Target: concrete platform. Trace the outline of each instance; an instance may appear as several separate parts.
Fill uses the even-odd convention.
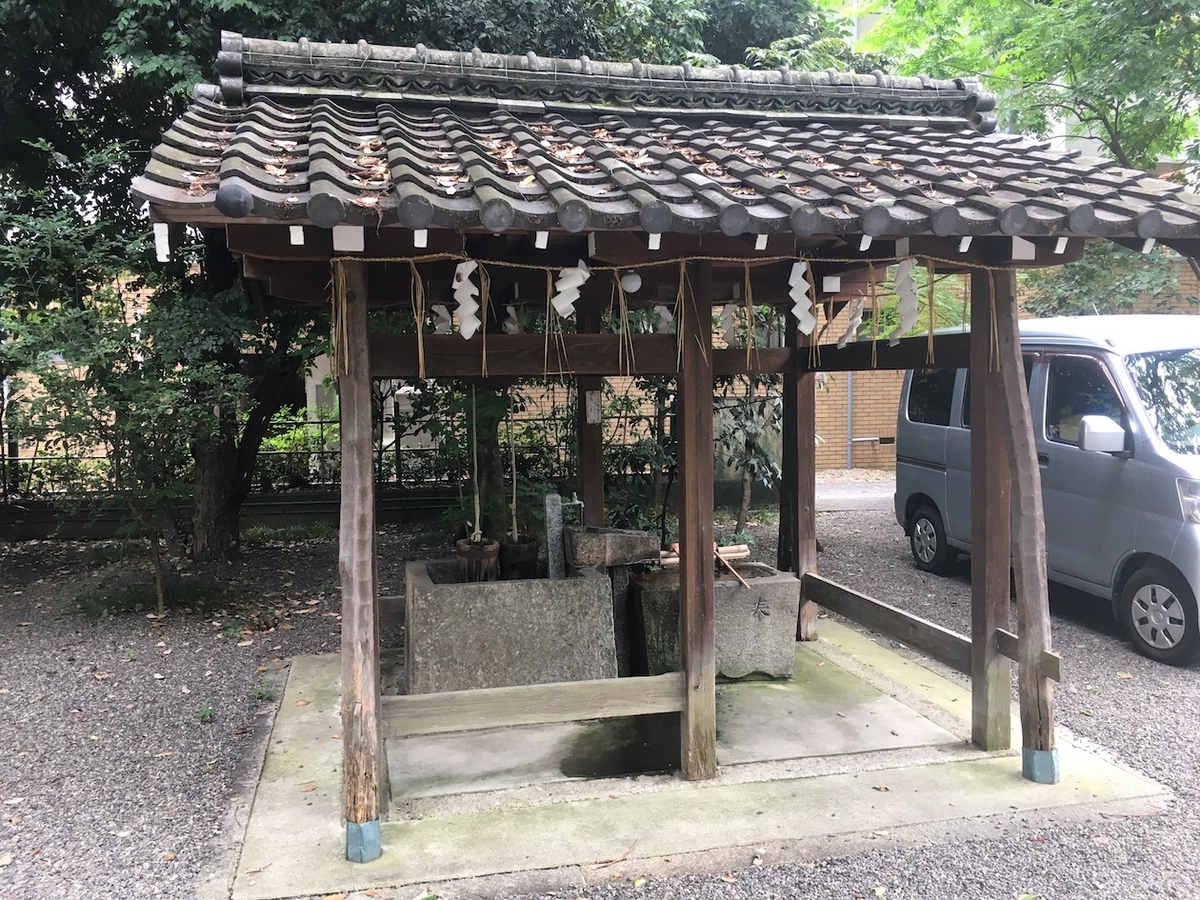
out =
[[[1023,780],[1019,752],[983,753],[968,743],[969,690],[843,626],[822,619],[822,640],[796,646],[796,676],[789,682],[722,685],[718,694],[718,778],[691,784],[670,773],[601,778],[571,776],[637,757],[639,748],[669,746],[678,735],[670,721],[656,731],[613,728],[607,736],[592,722],[389,741],[388,753],[394,802],[383,828],[384,856],[369,864],[346,863],[340,805],[341,754],[337,657],[295,659],[263,765],[233,886],[234,900],[265,900],[420,884],[446,900],[582,885],[627,876],[660,877],[682,871],[721,871],[753,863],[797,862],[858,851],[870,844],[924,842],[993,834],[999,827],[1026,828],[1041,815],[1063,818],[1156,813],[1171,796],[1164,788],[1059,732],[1062,782],[1050,787]]]

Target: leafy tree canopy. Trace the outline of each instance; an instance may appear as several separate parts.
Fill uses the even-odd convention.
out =
[[[1036,3],[1019,0],[879,0],[869,6],[883,17],[866,37],[866,45],[896,60],[898,72],[950,78],[974,74],[1001,97],[1006,129],[1046,136],[1061,122],[1075,134],[1095,138],[1122,165],[1151,170],[1163,156],[1175,158],[1196,137],[1200,111],[1200,14],[1193,0],[1151,0],[1134,4],[1125,0],[1053,0]]]

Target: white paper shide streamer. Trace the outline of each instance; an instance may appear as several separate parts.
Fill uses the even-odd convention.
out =
[[[478,300],[479,288],[470,278],[477,268],[477,262],[468,260],[459,264],[456,268],[453,283],[453,291],[457,306],[456,313],[459,323],[460,333],[464,339],[470,339],[478,330],[482,323],[478,315],[480,307]]]
[[[798,323],[798,330],[806,335],[812,335],[818,321],[813,311],[813,303],[808,276],[808,263],[805,259],[794,263],[789,279],[789,295],[793,302],[792,312]]]
[[[561,269],[554,285],[554,294],[551,299],[551,303],[560,317],[567,318],[574,314],[574,304],[578,300],[582,286],[590,277],[590,271],[584,260],[579,260],[576,267],[569,267]]]
[[[849,303],[849,317],[846,329],[837,341],[837,349],[844,349],[847,343],[857,341],[858,331],[863,319],[863,300],[859,298]]]
[[[430,308],[434,316],[433,327],[434,333],[439,334],[450,334],[452,330],[453,318],[447,306],[443,304],[434,304]]]
[[[889,346],[895,346],[899,343],[900,337],[908,332],[917,322],[919,315],[919,303],[916,285],[911,274],[915,261],[911,258],[906,258],[898,263],[894,284],[895,292],[899,298],[898,311],[900,318],[899,324],[888,334]]]
[[[656,316],[655,323],[655,329],[656,333],[670,333],[674,322],[674,316],[671,310],[665,305],[657,305],[653,310]]]
[[[506,317],[503,324],[504,331],[509,334],[516,334],[521,333],[521,323],[515,305],[506,305]]]

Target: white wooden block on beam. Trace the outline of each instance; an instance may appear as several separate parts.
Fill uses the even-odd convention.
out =
[[[158,262],[170,262],[171,254],[169,228],[169,224],[164,222],[157,222],[153,224],[153,231],[155,240],[156,256]]]
[[[1148,238],[1143,244],[1141,251],[1144,255],[1150,253],[1154,247],[1156,242],[1156,238]]]
[[[958,249],[960,253],[965,253],[969,251],[973,239],[972,236],[963,236],[960,241]]]
[[[1029,261],[1036,259],[1036,245],[1032,242],[1016,236],[1012,236],[1012,244],[1011,257],[1013,261],[1022,260]]]
[[[413,233],[413,240],[414,248],[419,249],[424,249],[428,247],[428,230],[424,229],[416,229]]]
[[[596,236],[595,232],[589,232],[588,237],[588,255],[590,259],[594,259],[596,256]]]
[[[865,234],[860,238],[859,251],[863,252],[867,251],[870,247],[873,241],[872,235]]]
[[[305,243],[304,226],[300,225],[291,225],[289,228],[289,237],[291,246],[303,246]]]
[[[835,294],[840,293],[841,289],[841,278],[837,275],[828,275],[823,277],[822,284],[822,293]]]
[[[906,237],[904,238],[898,238],[895,242],[895,254],[897,258],[902,259],[910,255],[910,240]]]
[[[1065,237],[1059,237],[1056,242],[1054,252],[1057,256],[1065,253],[1069,243],[1069,238]]]
[[[658,251],[661,247],[661,233],[650,233],[648,236],[648,250],[653,251]]]
[[[548,245],[549,231],[537,231],[535,234],[535,248],[542,250],[546,249]]]
[[[365,247],[365,239],[364,230],[361,226],[347,225],[335,225],[332,230],[333,248],[335,252],[362,252]]]
[[[756,235],[754,249],[757,251],[761,251],[767,249],[768,235],[764,234]]]

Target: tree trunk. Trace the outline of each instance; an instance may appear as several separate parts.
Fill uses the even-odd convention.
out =
[[[239,512],[247,492],[247,482],[240,476],[238,463],[239,453],[231,425],[222,429],[220,434],[211,439],[196,443],[192,448],[195,463],[194,476],[192,558],[199,561],[209,561],[232,558],[239,552],[240,541]]]
[[[741,534],[745,532],[747,525],[749,509],[751,504],[752,484],[753,483],[748,465],[741,468],[741,497],[735,530],[736,533]],[[750,456],[752,452],[752,442],[748,440],[746,444],[746,457]]]
[[[212,438],[195,442],[192,449],[195,466],[194,485],[192,558],[198,561],[227,559],[237,555],[240,549],[240,508],[250,490],[258,452],[272,419],[281,407],[288,382],[297,375],[305,358],[291,352],[293,340],[300,328],[300,320],[289,314],[279,322],[271,352],[257,356],[249,362],[254,378],[250,392],[250,409],[239,433],[234,414],[221,411],[223,418],[218,434]]]

